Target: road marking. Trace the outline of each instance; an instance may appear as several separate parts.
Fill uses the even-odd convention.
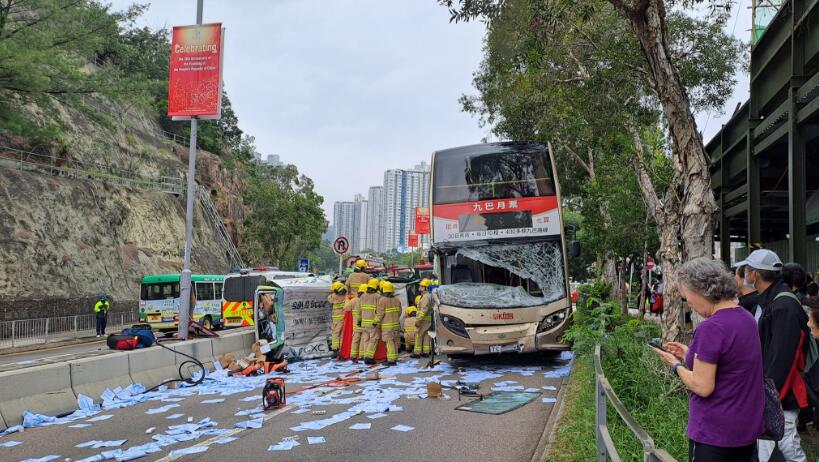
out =
[[[246,430],[239,428],[235,428],[221,435],[218,435],[211,438],[200,443],[195,444],[192,446],[203,446],[207,447],[226,437],[234,436]],[[278,410],[266,415],[262,420],[265,422],[278,415],[293,409],[296,405],[289,405]],[[181,455],[175,456],[168,455],[155,461],[157,462],[171,462],[183,456]]]

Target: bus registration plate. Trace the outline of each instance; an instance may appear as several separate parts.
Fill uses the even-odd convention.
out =
[[[502,351],[502,345],[491,345],[490,348],[490,353],[501,353]]]

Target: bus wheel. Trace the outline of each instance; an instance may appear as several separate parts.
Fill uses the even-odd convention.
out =
[[[209,330],[213,330],[213,325],[212,320],[210,316],[208,316],[203,319],[203,323],[202,323],[205,328]]]

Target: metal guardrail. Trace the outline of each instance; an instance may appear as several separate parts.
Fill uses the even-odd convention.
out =
[[[0,146],[0,164],[5,164],[23,171],[32,171],[54,175],[60,175],[70,177],[103,181],[139,188],[177,194],[184,192],[183,178],[164,176],[150,177],[142,176],[133,171],[96,163],[85,162],[49,155],[39,154],[5,146]]]
[[[610,401],[620,418],[637,438],[643,446],[643,462],[678,462],[666,450],[657,448],[652,438],[634,419],[614,391],[603,372],[601,358],[601,346],[597,345],[594,351],[596,423],[597,458],[598,462],[607,462],[609,459],[614,462],[620,462],[621,459],[609,432],[607,420],[607,409]]]
[[[0,349],[48,343],[94,336],[96,332],[96,323],[94,313],[85,315],[17,320],[0,322]],[[109,313],[106,331],[111,332],[136,323],[140,320],[137,311]]]

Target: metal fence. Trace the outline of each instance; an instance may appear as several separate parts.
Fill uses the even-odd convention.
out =
[[[183,178],[166,176],[143,176],[133,171],[107,165],[90,162],[82,162],[71,159],[25,151],[6,146],[0,146],[0,164],[5,164],[23,171],[32,171],[40,173],[76,178],[109,182],[142,189],[153,190],[175,194],[181,194],[184,190]]]
[[[0,349],[48,343],[94,336],[96,332],[95,314],[84,314],[85,315],[20,320],[0,322]],[[125,312],[109,313],[106,331],[111,332],[137,323],[139,319],[138,313],[134,311]]]
[[[653,440],[649,434],[634,420],[612,388],[603,371],[601,359],[601,345],[596,345],[594,357],[596,390],[595,400],[596,408],[596,426],[597,458],[598,462],[606,462],[610,460],[614,462],[620,462],[621,459],[612,439],[608,428],[607,415],[608,402],[612,405],[621,419],[641,443],[643,447],[643,462],[678,462],[666,450],[656,448]]]

